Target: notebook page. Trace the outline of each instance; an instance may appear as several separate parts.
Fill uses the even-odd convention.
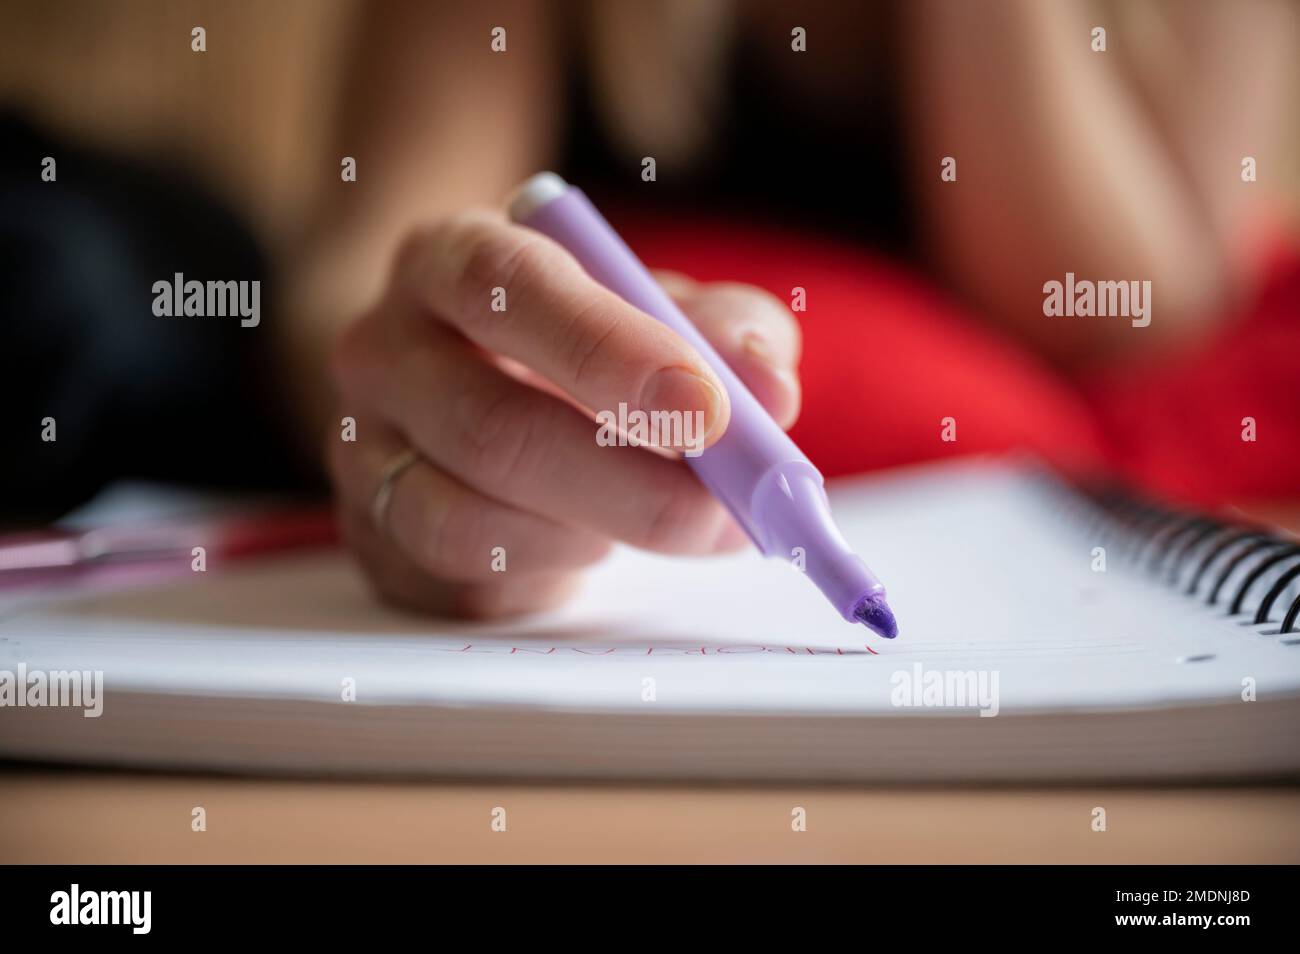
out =
[[[591,573],[582,597],[562,611],[510,624],[458,624],[404,614],[374,604],[357,573],[341,554],[268,561],[149,590],[95,596],[39,609],[24,609],[0,622],[0,668],[102,669],[107,689],[338,701],[344,680],[352,680],[357,704],[403,703],[584,710],[906,715],[928,713],[920,689],[933,675],[992,691],[968,700],[973,708],[1037,712],[1240,701],[1244,679],[1252,679],[1259,699],[1300,692],[1300,647],[1239,624],[1117,565],[1094,573],[1091,539],[1063,517],[1035,473],[997,461],[974,461],[909,470],[832,486],[832,502],[841,529],[887,585],[902,631],[890,642],[840,618],[796,568],[749,552],[718,559],[663,558],[624,549]]]

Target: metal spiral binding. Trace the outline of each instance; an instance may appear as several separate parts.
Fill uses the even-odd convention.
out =
[[[1186,578],[1185,595],[1202,598],[1208,606],[1227,605],[1228,615],[1252,614],[1244,625],[1267,625],[1275,607],[1289,590],[1297,590],[1277,629],[1263,635],[1286,635],[1300,631],[1300,541],[1278,530],[1215,517],[1195,511],[1173,509],[1139,497],[1122,488],[1112,486],[1084,491],[1086,511],[1076,514],[1091,536],[1116,553],[1117,558],[1174,587]],[[1280,569],[1275,579],[1271,579],[1253,611],[1247,608],[1247,598]],[[1230,594],[1224,590],[1239,577]]]

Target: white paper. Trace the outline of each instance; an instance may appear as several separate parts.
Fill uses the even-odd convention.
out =
[[[591,574],[582,597],[561,612],[510,624],[467,625],[409,615],[377,605],[345,556],[337,554],[253,562],[158,588],[92,596],[43,608],[20,607],[0,623],[0,668],[104,670],[107,691],[338,701],[343,681],[351,679],[359,705],[411,704],[654,713],[876,714],[906,716],[916,709],[897,705],[899,683],[933,671],[996,674],[999,711],[1063,711],[1239,701],[1247,678],[1262,699],[1300,692],[1300,646],[1207,608],[1113,562],[1103,574],[1092,570],[1094,540],[1061,514],[1039,477],[1008,464],[979,461],[906,471],[832,486],[832,501],[838,525],[886,585],[902,631],[892,642],[841,619],[797,569],[751,552],[720,559],[663,558],[622,549]]]

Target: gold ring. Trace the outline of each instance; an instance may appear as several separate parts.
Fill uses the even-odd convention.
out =
[[[388,534],[388,513],[396,481],[406,470],[421,458],[414,448],[409,447],[390,458],[385,464],[381,472],[380,481],[371,503],[371,516],[376,529],[382,534]]]

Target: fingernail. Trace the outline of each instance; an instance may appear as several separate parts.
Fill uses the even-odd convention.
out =
[[[673,367],[660,370],[647,383],[642,393],[640,404],[641,409],[648,412],[659,411],[703,412],[703,422],[706,436],[713,429],[721,414],[723,406],[723,398],[718,388],[706,378],[686,369]]]

